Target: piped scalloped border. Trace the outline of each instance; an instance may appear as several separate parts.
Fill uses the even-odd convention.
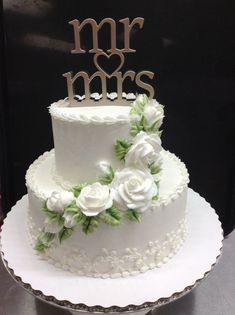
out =
[[[85,125],[88,124],[96,124],[94,125],[107,124],[111,125],[116,124],[121,124],[128,123],[130,122],[130,118],[128,113],[125,115],[121,115],[121,114],[115,117],[108,116],[102,117],[102,118],[97,115],[89,116],[89,117],[83,114],[76,113],[67,112],[69,113],[62,112],[59,107],[68,107],[69,102],[68,102],[67,98],[66,98],[53,103],[49,106],[49,111],[51,115],[54,119],[57,119],[62,121],[73,122],[78,122]],[[137,97],[132,93],[123,93],[123,98],[127,100],[133,100]],[[94,93],[90,96],[95,100],[99,100],[102,98],[102,94]],[[113,92],[114,93],[108,93],[107,95],[111,102],[113,100],[117,97],[117,93]],[[76,96],[81,100],[82,100],[84,96]]]
[[[164,153],[172,160],[176,163],[180,171],[182,178],[181,182],[180,183],[174,192],[163,198],[160,195],[158,204],[161,205],[166,206],[170,203],[178,198],[182,193],[187,186],[189,182],[189,174],[186,167],[185,163],[180,160],[176,155],[172,153],[167,150],[164,150]],[[154,205],[153,208],[154,210]]]
[[[187,186],[189,182],[189,175],[186,167],[184,163],[177,157],[172,153],[168,151],[164,150],[165,154],[176,163],[179,168],[182,178],[180,183],[174,192],[163,198],[162,199],[160,195],[160,200],[153,204],[152,209],[153,210],[157,207],[162,206],[166,206],[179,197]],[[35,179],[35,173],[42,163],[48,158],[54,155],[54,149],[50,150],[52,151],[46,152],[33,162],[30,166],[26,174],[26,186],[32,190],[35,196],[39,198],[44,200],[48,198],[49,196],[45,194],[42,190],[40,190]],[[52,173],[53,179],[57,185],[64,189],[69,189],[73,186],[73,184],[63,180],[62,177],[58,176],[57,174],[53,174],[55,172],[52,170],[50,170]]]
[[[43,200],[43,201],[47,199],[49,196],[45,194],[42,190],[40,190],[37,183],[35,179],[35,173],[38,167],[48,158],[53,154],[54,154],[54,149],[50,150],[52,151],[47,151],[45,152],[36,159],[29,167],[27,171],[25,176],[26,184],[27,188],[31,189],[38,198]]]
[[[8,261],[4,257],[4,252],[2,251],[1,240],[0,236],[0,251],[2,260],[8,272],[17,283],[23,288],[41,300],[50,304],[58,306],[72,310],[84,312],[101,313],[115,313],[132,312],[144,310],[149,310],[163,305],[172,302],[177,299],[185,295],[193,289],[204,279],[208,276],[212,269],[217,263],[222,253],[222,245],[219,250],[219,253],[215,259],[215,262],[212,264],[210,269],[206,271],[202,277],[198,279],[196,279],[194,283],[190,285],[185,287],[182,291],[178,292],[174,292],[171,296],[167,297],[162,297],[155,301],[147,301],[139,305],[131,304],[121,307],[117,305],[113,305],[108,307],[104,307],[100,305],[89,306],[83,303],[74,304],[67,300],[59,300],[55,297],[51,295],[45,295],[42,291],[35,289],[28,283],[23,282],[22,278],[16,275],[13,269],[8,266]],[[221,236],[221,244],[223,241],[223,231],[220,222]],[[198,193],[195,193],[199,196],[211,207],[209,203]],[[215,214],[219,222],[218,216],[215,212]]]

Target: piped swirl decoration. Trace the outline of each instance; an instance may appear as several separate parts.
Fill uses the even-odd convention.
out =
[[[102,175],[93,183],[81,183],[67,191],[58,192],[54,191],[49,198],[45,198],[43,209],[46,218],[41,232],[37,239],[35,249],[40,252],[43,252],[59,242],[61,243],[72,235],[75,229],[80,227],[85,234],[93,233],[99,226],[100,222],[113,226],[121,224],[124,219],[139,222],[140,222],[144,212],[157,206],[159,201],[159,184],[161,172],[162,159],[160,154],[162,149],[160,137],[161,133],[160,129],[164,116],[163,106],[159,104],[156,100],[149,100],[146,95],[139,95],[133,103],[130,111],[129,118],[131,122],[130,137],[127,139],[117,139],[114,148],[117,158],[123,162],[123,168],[115,170],[107,161],[101,161],[99,165]]]

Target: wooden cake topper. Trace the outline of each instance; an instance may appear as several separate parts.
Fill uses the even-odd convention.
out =
[[[124,73],[120,71],[125,61],[124,53],[135,53],[137,50],[130,48],[130,33],[135,24],[141,29],[144,23],[144,18],[140,17],[136,17],[130,22],[129,18],[125,18],[118,21],[123,24],[124,40],[124,47],[120,49],[117,46],[117,37],[116,22],[110,18],[105,18],[98,24],[93,18],[87,18],[81,22],[76,19],[69,22],[73,27],[74,33],[75,47],[71,52],[74,54],[83,54],[87,52],[91,54],[94,54],[93,59],[94,64],[98,71],[91,75],[84,71],[80,71],[74,75],[73,75],[71,71],[63,74],[67,81],[68,97],[70,106],[89,106],[109,104],[116,105],[123,105],[123,82],[128,78],[136,83],[137,86],[145,90],[151,99],[154,95],[154,88],[143,80],[144,75],[150,79],[154,78],[154,73],[150,71],[141,71],[137,73],[133,70],[129,70]],[[110,48],[106,51],[99,48],[99,39],[98,37],[99,31],[105,24],[109,25],[110,31]],[[87,51],[81,48],[81,38],[80,36],[83,28],[88,25],[91,27],[92,41],[92,48]],[[99,78],[102,94],[102,98],[97,102],[91,98],[91,83],[95,78]],[[116,90],[117,94],[116,98],[111,102],[107,102],[108,97],[107,80],[112,78],[116,78],[117,86]],[[76,97],[75,88],[77,78],[82,78],[83,82],[85,98],[84,97],[81,103]],[[118,62],[115,69],[110,73],[102,66],[101,59],[105,59],[111,62],[114,57]]]

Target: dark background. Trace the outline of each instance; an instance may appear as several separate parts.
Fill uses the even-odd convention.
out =
[[[71,55],[70,50],[74,48],[73,29],[67,22],[76,18],[80,20],[90,17],[100,20],[110,16],[116,20],[126,17],[132,18],[140,16],[145,18],[144,29],[132,33],[132,46],[137,50],[136,54],[130,54],[125,58],[129,69],[137,71],[148,70],[155,72],[156,76],[155,86],[157,100],[165,105],[165,118],[163,128],[163,146],[180,157],[186,164],[190,174],[190,186],[207,199],[216,210],[219,215],[227,234],[235,225],[235,5],[235,1],[181,0],[116,1],[40,0],[4,0],[3,5],[1,43],[1,89],[0,93],[1,111],[1,181],[2,205],[5,213],[26,191],[24,175],[28,167],[39,155],[53,147],[53,142],[50,119],[47,108],[52,102],[67,96],[66,83],[61,74],[71,70],[77,71],[82,70],[94,71],[88,55]],[[107,46],[105,29],[101,31],[102,41],[102,48]],[[82,44],[89,46],[85,32]],[[120,32],[118,46],[122,48],[122,37]]]

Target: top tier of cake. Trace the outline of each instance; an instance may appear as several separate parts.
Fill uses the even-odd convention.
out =
[[[115,168],[121,167],[121,162],[116,158],[114,150],[114,139],[129,138],[130,128],[130,119],[129,114],[131,106],[107,106],[85,107],[69,107],[69,102],[64,99],[50,105],[50,112],[52,119],[53,133],[55,149],[56,173],[57,179],[63,183],[67,183],[67,187],[75,185],[79,182],[92,182],[99,176],[100,172],[98,165],[102,161],[110,163]]]

